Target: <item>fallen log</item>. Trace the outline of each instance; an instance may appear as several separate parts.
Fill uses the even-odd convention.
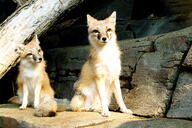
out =
[[[18,56],[15,52],[15,49],[17,45],[23,43],[28,39],[33,36],[34,32],[38,35],[40,35],[44,32],[48,30],[59,17],[60,16],[66,12],[70,11],[84,1],[82,0],[33,0],[31,1],[26,3],[19,8],[9,17],[0,25],[0,75],[0,79],[5,75],[7,71],[17,63]]]

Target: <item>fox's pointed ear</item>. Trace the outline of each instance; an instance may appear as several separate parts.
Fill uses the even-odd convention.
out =
[[[114,11],[108,18],[110,22],[116,24],[116,11]]]
[[[87,25],[89,26],[93,23],[97,21],[97,20],[88,14],[87,15]]]
[[[21,44],[18,44],[16,47],[15,52],[19,54],[22,54],[20,53],[24,52],[25,48],[25,45]]]
[[[34,43],[40,44],[40,42],[39,42],[37,34],[35,34],[32,40]]]

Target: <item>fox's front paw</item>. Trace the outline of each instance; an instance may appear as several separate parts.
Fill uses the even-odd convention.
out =
[[[119,110],[121,111],[121,112],[129,114],[133,114],[133,113],[130,109],[124,108]]]
[[[36,109],[36,107],[37,109],[39,105],[39,101],[37,99],[34,103],[33,107]]]
[[[103,111],[102,114],[102,116],[107,117],[111,116],[110,115],[110,112],[108,111]]]
[[[34,104],[34,108],[37,109],[38,108],[38,104]]]
[[[93,112],[95,110],[92,108],[85,108],[85,111],[88,112]]]
[[[20,106],[19,109],[22,110],[26,109],[26,106]]]

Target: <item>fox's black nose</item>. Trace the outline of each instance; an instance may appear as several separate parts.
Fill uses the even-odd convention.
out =
[[[106,37],[102,37],[102,41],[106,41],[108,39]]]

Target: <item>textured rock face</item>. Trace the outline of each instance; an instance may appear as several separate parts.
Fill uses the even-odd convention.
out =
[[[150,116],[164,116],[166,112],[170,102],[170,98],[172,97],[173,89],[177,80],[179,73],[179,68],[182,64],[184,60],[183,59],[188,51],[190,46],[189,44],[191,27],[187,29],[167,34],[133,40],[128,40],[120,41],[119,43],[122,50],[122,74],[120,78],[123,90],[124,100],[127,106],[134,111],[134,113],[141,115]],[[55,89],[57,94],[62,98],[64,97],[71,98],[72,94],[72,86],[74,82],[78,78],[81,67],[86,60],[88,53],[89,47],[82,46],[80,47],[76,47],[56,49],[48,51],[48,54],[55,57],[50,60],[49,56],[47,57],[48,63],[48,73],[51,68],[53,70],[50,71],[58,77],[51,77],[55,83],[53,85]],[[117,105],[112,101],[111,109],[115,110],[118,109]],[[60,75],[63,73],[65,75]],[[57,69],[53,69],[56,67]]]
[[[190,52],[188,52],[183,64],[182,65],[183,68],[189,70],[187,71],[192,71],[190,70],[192,66],[192,48],[190,48],[189,51]]]
[[[76,80],[77,80],[79,75],[80,69],[84,62],[85,62],[88,55],[88,47],[86,46],[82,47],[73,47],[53,49],[48,51],[45,57],[47,61],[47,69],[49,73],[49,75],[51,79],[51,84],[54,85],[53,87],[56,92],[56,97],[61,98],[68,98],[70,99],[73,95],[73,85]]]
[[[133,127],[138,128],[190,128],[191,126],[191,121],[187,121],[175,119],[153,119],[149,120],[141,121],[127,122],[119,126],[119,128],[135,128]]]
[[[125,100],[128,107],[130,108],[137,114],[149,116],[163,116],[166,110],[172,92],[172,88],[176,79],[177,73],[177,69],[182,59],[183,53],[187,50],[188,46],[186,41],[186,37],[178,36],[175,34],[166,35],[157,37],[153,39],[143,39],[146,40],[151,41],[151,47],[149,51],[146,50],[141,47],[138,47],[137,51],[142,51],[137,55],[136,53],[134,58],[138,58],[135,64],[134,62],[135,67],[131,67],[136,70],[132,73],[131,80],[132,78],[131,84],[132,88],[129,93],[125,96],[127,100]],[[129,58],[130,54],[124,54],[126,55],[128,62],[123,62],[130,66],[132,66],[128,64],[133,62],[131,58]],[[141,44],[145,47],[150,45],[144,45],[142,41],[136,41],[132,44]],[[127,50],[128,51],[130,50],[133,54],[132,50],[135,50],[133,46],[131,49]],[[123,68],[128,71],[125,65]]]
[[[183,118],[192,119],[192,111],[191,113],[192,107],[192,101],[192,73],[186,72],[184,72],[180,74],[179,77],[176,88],[174,92],[173,99],[173,103],[172,101],[171,107],[167,114],[167,117],[178,118]]]
[[[191,12],[190,7],[191,9],[192,1],[190,0],[162,0],[169,9],[170,12],[176,14],[182,14],[190,16],[191,14],[190,15]]]
[[[167,117],[176,118],[181,118],[192,119],[192,111],[191,113],[192,107],[192,87],[192,52],[192,48],[190,48],[189,52],[188,52],[186,57],[181,67],[181,74],[179,76],[176,86],[173,96],[172,103],[170,107],[170,109],[167,114]]]
[[[121,40],[138,38],[153,35],[165,33],[175,31],[192,25],[191,18],[192,20],[192,14],[191,7],[192,9],[192,4],[191,0],[147,0],[143,1],[137,0],[99,0],[93,4],[88,2],[84,7],[83,12],[79,14],[79,15],[83,15],[75,24],[69,27],[64,29],[60,28],[57,32],[50,32],[50,34],[46,35],[44,42],[48,48],[59,47],[69,46],[76,45],[83,45],[88,44],[87,38],[86,15],[88,13],[95,17],[99,19],[103,19],[109,16],[113,11],[117,11],[117,31],[118,39]]]

